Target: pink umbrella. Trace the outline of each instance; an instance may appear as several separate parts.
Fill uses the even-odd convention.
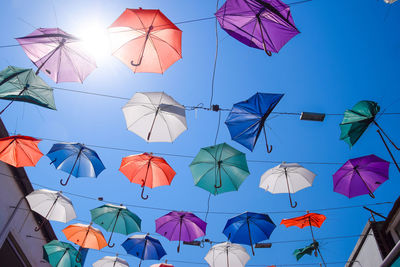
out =
[[[79,39],[65,32],[58,28],[39,28],[27,36],[16,39],[22,47],[29,58],[38,68],[36,75],[41,70],[53,80],[57,83],[60,82],[78,82],[82,83],[85,78],[97,67],[94,59],[85,52]]]
[[[178,253],[180,250],[180,241],[184,241],[189,242],[193,241],[198,238],[205,235],[207,223],[202,220],[195,215],[189,212],[183,212],[173,211],[157,219],[156,220],[156,232],[162,235],[171,241],[179,241],[179,244],[177,248]]]

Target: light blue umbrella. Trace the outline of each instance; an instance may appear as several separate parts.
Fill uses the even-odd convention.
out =
[[[47,155],[57,169],[69,173],[69,176],[64,184],[61,178],[60,182],[64,187],[68,182],[71,176],[71,175],[77,178],[80,177],[97,177],[105,168],[102,162],[97,154],[94,150],[88,148],[84,145],[79,143],[58,143],[53,145]]]

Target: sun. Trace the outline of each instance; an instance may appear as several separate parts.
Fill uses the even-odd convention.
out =
[[[81,26],[77,35],[80,40],[81,40],[84,47],[87,51],[89,53],[97,60],[101,61],[106,59],[111,54],[110,49],[110,44],[106,27],[102,26],[101,24],[92,22],[91,24],[83,25]]]

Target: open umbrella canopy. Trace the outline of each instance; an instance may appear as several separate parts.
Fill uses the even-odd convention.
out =
[[[65,223],[71,220],[76,218],[76,214],[74,208],[70,199],[63,195],[61,191],[55,191],[44,189],[39,189],[30,193],[26,198],[32,211],[34,211],[42,216],[48,220],[57,221]],[[39,227],[34,230],[39,230]]]
[[[336,192],[344,195],[350,198],[362,195],[367,194],[374,198],[373,192],[388,179],[390,163],[374,155],[370,155],[348,160],[333,176],[334,190]]]
[[[76,250],[70,243],[62,242],[57,240],[53,240],[43,246],[43,259],[47,261],[51,266],[56,267],[81,267],[83,264],[76,262],[76,258],[78,254],[78,250]]]
[[[124,206],[118,206],[110,204],[106,204],[97,208],[90,210],[91,216],[92,221],[97,224],[104,228],[106,231],[111,232],[111,235],[108,244],[109,247],[114,247],[110,243],[112,235],[115,232],[122,234],[127,235],[134,232],[141,232],[141,219],[137,215],[133,213]]]
[[[289,6],[278,0],[227,0],[221,8],[215,14],[222,28],[231,36],[246,45],[254,48],[263,49],[269,55],[273,52],[278,53],[281,48],[292,38],[299,33],[294,23]]]
[[[233,191],[237,191],[242,183],[250,173],[248,168],[245,154],[224,143],[218,145],[202,148],[189,166],[193,176],[195,185],[204,189],[215,195],[222,193]]]
[[[266,171],[261,177],[259,187],[264,189],[269,192],[274,194],[279,193],[288,193],[289,195],[290,203],[292,207],[297,207],[297,202],[293,205],[292,203],[291,194],[303,189],[311,186],[313,182],[316,175],[312,172],[297,163],[283,163],[279,165]]]
[[[129,265],[127,261],[123,259],[118,257],[119,256],[114,257],[110,256],[106,256],[101,259],[93,263],[93,267],[129,267]]]
[[[181,38],[182,40],[182,31],[177,27],[159,10],[141,9],[126,9],[120,16],[108,29],[110,37],[112,53],[116,57],[129,67],[134,72],[141,72],[162,73],[174,63],[182,57]]]
[[[12,66],[9,66],[0,72],[0,98],[11,100],[11,101],[0,113],[1,115],[13,101],[18,101],[30,103],[50,109],[56,109],[53,93],[53,89],[48,85],[38,76],[34,73],[32,69],[25,69]]]
[[[62,231],[67,239],[83,248],[87,248],[99,250],[107,246],[107,243],[103,235],[100,230],[91,226],[91,224],[87,225],[78,223],[70,225],[62,230]]]
[[[305,215],[293,218],[288,219],[284,219],[280,222],[287,227],[296,226],[300,228],[303,228],[308,226],[312,226],[320,228],[326,218],[326,216],[321,214],[315,213],[307,213]]]
[[[54,82],[78,82],[82,83],[85,78],[96,68],[96,64],[94,60],[84,49],[80,40],[58,28],[39,28],[27,36],[16,39],[19,43],[31,61],[38,67],[37,74],[41,71],[50,77]]]
[[[269,238],[276,226],[271,219],[267,214],[256,213],[250,212],[245,212],[228,220],[223,231],[224,234],[231,242],[236,243],[250,245],[252,249],[254,256],[253,244],[265,240]]]
[[[156,220],[156,232],[162,235],[171,241],[179,241],[178,252],[180,247],[180,241],[184,241],[189,242],[193,241],[198,238],[205,235],[207,223],[202,220],[192,213],[188,212],[184,212],[172,211]]]
[[[39,149],[38,144],[41,140],[32,137],[26,136],[17,135],[15,136],[11,136],[0,138],[0,160],[13,166],[18,167],[35,166],[40,159],[43,155]]]
[[[126,121],[127,129],[133,132],[148,142],[172,142],[183,132],[187,129],[185,107],[180,104],[168,95],[162,92],[137,92],[122,109]]]
[[[206,260],[210,267],[244,267],[250,259],[250,257],[245,248],[238,244],[227,242],[214,245],[208,252],[204,259]]]
[[[97,153],[93,150],[80,143],[58,143],[53,145],[47,155],[54,165],[57,169],[69,173],[69,175],[66,182],[64,184],[61,179],[60,182],[63,186],[67,184],[71,175],[77,178],[80,177],[97,177],[105,168]]]
[[[267,118],[283,96],[282,94],[257,93],[245,101],[239,102],[233,105],[232,109],[225,122],[231,135],[231,139],[243,145],[251,151],[253,150],[262,131],[263,131],[267,145],[267,151],[271,152],[272,148],[268,147],[265,129],[265,123]]]
[[[154,156],[153,154],[144,153],[137,155],[133,155],[123,158],[119,169],[132,183],[136,183],[141,185],[142,189],[142,198],[147,200],[148,196],[143,195],[145,186],[151,188],[166,185],[170,185],[176,173],[166,161],[161,157]]]
[[[121,246],[126,250],[127,253],[139,258],[140,262],[139,267],[141,264],[142,260],[159,260],[167,254],[161,244],[158,240],[152,237],[147,234],[143,235],[134,235],[128,238]]]

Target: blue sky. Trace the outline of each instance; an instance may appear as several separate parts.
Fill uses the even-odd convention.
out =
[[[219,28],[220,46],[215,84],[214,103],[226,108],[258,92],[286,94],[275,109],[282,112],[310,111],[328,113],[342,113],[360,100],[372,100],[378,102],[388,112],[399,112],[400,95],[397,81],[400,58],[400,36],[398,32],[400,5],[395,3],[390,7],[381,1],[367,0],[315,0],[311,2],[291,7],[293,18],[301,33],[291,40],[278,54],[268,57],[263,51],[247,47],[229,36]],[[121,109],[126,101],[122,100],[55,90],[56,111],[47,110],[29,104],[15,103],[1,116],[9,132],[44,138],[157,153],[180,154],[194,156],[201,147],[213,145],[218,121],[218,113],[199,110],[187,112],[188,128],[174,143],[148,143],[127,130]],[[215,20],[177,25],[183,30],[183,58],[162,74],[135,74],[108,53],[99,57],[97,69],[81,84],[68,83],[56,84],[45,76],[40,75],[50,85],[93,93],[108,94],[129,98],[139,91],[164,91],[184,105],[209,104],[212,70],[215,51]],[[101,32],[107,27],[127,8],[158,8],[173,22],[210,17],[215,13],[215,1],[160,1],[52,0],[36,1],[14,0],[0,3],[1,45],[17,44],[14,38],[27,35],[37,27],[59,27],[72,34],[84,35],[96,28]],[[43,157],[35,168],[26,168],[33,184],[96,198],[100,195],[107,201],[173,210],[206,211],[208,192],[194,186],[189,168],[190,158],[164,156],[177,173],[171,185],[149,190],[150,198],[146,201],[140,200],[140,186],[130,183],[118,170],[122,157],[135,153],[99,148],[95,148],[107,169],[96,179],[72,178],[67,188],[60,188],[59,179],[68,175],[49,166],[49,158]],[[273,116],[267,121],[269,141],[274,147],[272,154],[266,154],[263,137],[252,153],[230,139],[229,132],[223,123],[228,113],[223,111],[218,143],[225,142],[246,153],[248,160],[300,162],[344,162],[353,157],[374,154],[389,161],[389,157],[374,128],[369,129],[351,151],[344,142],[339,140],[341,116],[328,116],[323,123],[300,121],[297,116]],[[267,170],[278,164],[263,162],[249,162],[250,175],[237,192],[227,193],[211,198],[211,211],[225,211],[239,214],[245,211],[264,212],[279,226],[281,219],[303,215],[300,211],[392,201],[398,197],[399,176],[392,164],[390,168],[390,179],[376,191],[376,201],[365,195],[350,200],[342,195],[333,192],[332,175],[341,165],[302,164],[317,174],[313,186],[292,195],[299,205],[295,210],[289,207],[287,194],[273,195],[258,188],[259,178]],[[327,219],[321,228],[314,231],[317,238],[354,235],[360,234],[369,216],[362,208],[324,210]],[[297,264],[292,254],[294,249],[308,245],[311,241],[274,243],[270,249],[256,249],[256,256],[251,258],[248,265]],[[203,259],[209,248],[182,246],[180,255],[176,253],[177,242],[171,242],[157,235],[168,253],[166,259],[176,266],[197,266],[173,260],[206,263]],[[321,240],[321,250],[327,262],[341,262],[347,260],[358,238]],[[1,69],[11,65],[29,68],[34,67],[20,47],[0,48]],[[270,238],[271,242],[310,239],[309,230],[278,226]],[[208,218],[207,237],[218,242],[226,239],[222,232],[226,221],[232,215],[210,214]],[[75,204],[79,220],[90,222],[90,209],[100,206],[101,202],[67,194]],[[144,232],[155,233],[154,220],[168,211],[129,207],[143,219],[142,228]],[[398,115],[385,115],[379,118],[382,127],[400,144]],[[120,245],[127,237],[115,234],[116,247],[103,250],[126,254]],[[109,254],[91,250],[88,255],[86,266]],[[52,223],[58,238],[66,240],[61,231],[66,225],[59,223]],[[318,264],[320,259],[306,255],[299,263]],[[45,140],[38,145],[45,154],[54,142]],[[370,206],[385,215],[390,209],[391,205]],[[138,258],[122,255],[134,267],[138,262]],[[157,262],[149,261],[141,265],[148,266]],[[0,106],[5,106],[8,101],[1,101]],[[204,213],[196,213],[203,219]],[[110,234],[103,231],[107,239]]]

